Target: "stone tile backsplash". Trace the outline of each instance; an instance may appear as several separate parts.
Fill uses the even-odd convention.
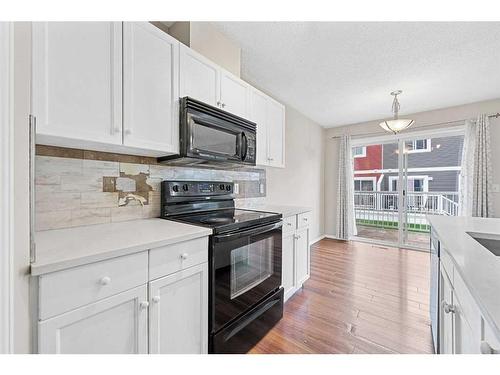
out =
[[[36,227],[37,231],[86,225],[155,217],[160,215],[160,188],[162,180],[171,179],[188,180],[231,181],[238,183],[239,191],[236,197],[236,205],[250,207],[261,203],[265,196],[266,173],[264,169],[231,170],[179,167],[151,164],[126,162],[102,160],[87,160],[70,150],[65,151],[69,157],[37,155],[35,183],[36,191]]]

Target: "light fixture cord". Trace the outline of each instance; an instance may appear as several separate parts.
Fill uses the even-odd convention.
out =
[[[394,99],[392,105],[392,110],[394,114],[394,119],[398,119],[398,115],[400,107],[400,104],[397,97],[397,93],[395,96],[394,94]]]

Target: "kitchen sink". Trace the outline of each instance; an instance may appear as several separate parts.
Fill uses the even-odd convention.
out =
[[[488,250],[496,256],[500,256],[500,236],[498,235],[485,233],[467,232],[468,234]]]

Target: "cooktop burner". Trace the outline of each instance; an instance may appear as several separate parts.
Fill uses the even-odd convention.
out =
[[[217,210],[186,214],[177,216],[169,217],[169,219],[212,228],[218,233],[238,229],[244,227],[248,227],[273,221],[279,221],[282,215],[275,213],[247,210],[236,209],[221,209]]]

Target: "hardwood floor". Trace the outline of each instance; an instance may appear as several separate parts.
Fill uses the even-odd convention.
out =
[[[287,301],[283,318],[249,353],[432,353],[432,344],[429,315],[429,253],[401,249],[384,247],[358,242],[345,242],[323,239],[311,247],[311,277],[298,292]]]

